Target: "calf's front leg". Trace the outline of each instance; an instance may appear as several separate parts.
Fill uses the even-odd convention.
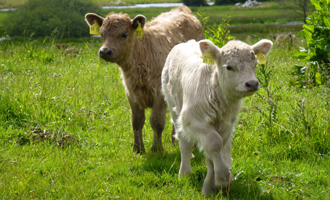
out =
[[[181,163],[179,173],[179,178],[186,176],[189,176],[191,172],[191,164],[190,164],[192,156],[192,152],[194,145],[194,143],[188,141],[184,139],[186,138],[179,138],[179,143],[181,154]]]
[[[209,195],[214,194],[216,193],[215,178],[214,170],[214,166],[213,162],[210,158],[206,158],[206,161],[208,168],[207,174],[203,184],[202,192],[205,194]]]
[[[212,176],[214,175],[214,182],[215,186],[221,189],[223,192],[226,191],[228,186],[231,181],[231,176],[230,167],[226,162],[225,158],[223,154],[224,148],[223,140],[220,135],[219,133],[214,130],[209,128],[205,128],[205,129],[201,131],[199,135],[199,139],[207,157],[211,161],[208,161],[208,167],[214,168],[214,174],[211,172],[213,171],[208,171],[208,174],[205,180],[204,184],[206,183],[205,188],[205,193],[207,190],[208,186],[206,185],[213,185],[213,183],[209,182],[212,180]],[[204,190],[204,185],[203,187]]]
[[[131,119],[134,135],[134,140],[133,151],[137,152],[135,153],[144,154],[145,152],[144,144],[143,142],[142,131],[145,121],[145,110],[140,108],[140,107],[137,103],[132,100],[129,99],[129,101],[131,109]]]

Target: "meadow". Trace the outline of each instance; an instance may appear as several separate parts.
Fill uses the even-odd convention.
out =
[[[167,124],[163,134],[164,153],[152,153],[150,149],[152,144],[153,134],[148,119],[143,130],[146,150],[146,155],[138,155],[133,152],[133,135],[130,120],[130,109],[121,80],[119,66],[99,60],[97,52],[101,44],[100,38],[86,38],[62,39],[56,34],[46,38],[14,38],[0,42],[0,199],[111,199],[276,199],[330,199],[329,155],[330,149],[330,93],[328,85],[306,88],[296,88],[291,85],[294,63],[303,64],[291,56],[305,41],[298,37],[293,37],[293,42],[285,40],[275,44],[267,59],[267,65],[258,66],[257,77],[261,84],[260,90],[254,95],[245,99],[234,134],[232,157],[232,171],[235,177],[229,196],[205,196],[201,194],[202,184],[207,170],[204,155],[195,148],[192,163],[192,177],[179,180],[177,176],[180,165],[180,150],[178,145],[171,146],[171,135],[170,114],[167,112]],[[235,37],[251,45],[263,38],[272,39],[271,35],[277,33],[268,30],[261,33],[252,33],[244,32],[232,33]],[[78,49],[77,54],[67,55],[64,51],[56,49],[56,44],[67,44]],[[146,120],[151,115],[148,109]],[[284,30],[295,34],[295,30]]]

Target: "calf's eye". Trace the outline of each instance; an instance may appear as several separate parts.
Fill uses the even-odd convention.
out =
[[[233,68],[231,66],[227,66],[226,69],[230,71],[233,71]]]
[[[128,35],[127,31],[126,33],[122,34],[121,37],[122,39],[126,39]]]

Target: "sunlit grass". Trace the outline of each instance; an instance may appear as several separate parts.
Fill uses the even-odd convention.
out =
[[[98,59],[97,50],[101,44],[99,39],[56,40],[50,37],[44,44],[43,40],[1,41],[0,64],[0,164],[0,197],[6,199],[47,198],[121,198],[146,199],[163,198],[207,198],[200,193],[207,168],[202,154],[195,149],[192,164],[192,177],[179,182],[177,175],[180,163],[180,152],[178,146],[170,145],[170,132],[169,113],[163,139],[165,153],[155,154],[150,151],[153,136],[148,119],[144,131],[144,139],[148,154],[141,156],[132,152],[133,138],[130,121],[130,110],[120,78],[120,72],[117,66]],[[296,38],[294,47],[276,43],[268,58],[268,67],[274,66],[270,79],[272,96],[270,96],[276,104],[277,110],[271,127],[266,116],[270,109],[266,88],[261,88],[257,95],[245,99],[238,124],[234,133],[232,170],[236,178],[232,185],[232,191],[229,198],[236,199],[278,199],[307,198],[320,199],[329,197],[329,153],[330,149],[329,124],[329,88],[318,87],[306,90],[296,89],[289,85],[291,68],[297,61],[291,58],[294,48],[302,42]],[[59,146],[52,140],[43,141],[33,139],[31,133],[36,128],[71,134],[78,142]],[[79,52],[76,56],[68,55],[55,48],[54,43],[65,43],[78,48]],[[253,35],[237,34],[237,38],[251,44],[269,35]],[[262,79],[263,75],[258,71],[258,78]],[[227,198],[218,193],[217,198]]]
[[[178,145],[174,146],[170,145],[170,115],[167,113],[167,124],[163,135],[164,153],[154,153],[150,151],[154,134],[147,119],[144,129],[144,138],[147,154],[142,156],[133,153],[133,135],[130,120],[130,110],[122,83],[118,66],[98,59],[97,51],[102,44],[99,38],[60,39],[52,37],[38,40],[18,38],[0,42],[0,199],[62,199],[113,199],[228,199],[220,194],[209,198],[200,193],[207,169],[203,154],[194,148],[192,163],[192,174],[190,178],[179,180],[177,176],[180,165],[180,151]],[[330,181],[329,175],[330,131],[330,96],[329,89],[323,86],[306,89],[299,89],[289,85],[294,64],[302,62],[291,57],[294,51],[305,42],[301,38],[293,37],[293,43],[286,40],[275,44],[267,59],[266,71],[273,70],[270,76],[266,77],[258,68],[257,76],[259,80],[268,79],[269,87],[262,86],[258,93],[245,99],[234,134],[232,157],[233,157],[232,171],[236,179],[233,183],[229,199],[330,199]],[[262,34],[236,33],[235,37],[251,45],[263,38],[272,39],[271,34],[278,31],[265,30]],[[157,9],[143,10],[123,10],[133,17],[137,12],[146,15],[148,19],[171,8]],[[64,51],[58,50],[54,45],[62,43],[77,47],[78,51],[77,55],[66,55]],[[34,138],[36,129],[59,134],[58,138],[43,140]],[[58,140],[64,137],[66,133],[75,138],[76,142],[58,144]],[[211,7],[207,7],[209,15],[218,12]],[[230,7],[219,8],[221,16]],[[248,17],[254,10],[250,10],[245,13]],[[146,119],[151,115],[148,109]],[[191,8],[196,12],[197,8]]]

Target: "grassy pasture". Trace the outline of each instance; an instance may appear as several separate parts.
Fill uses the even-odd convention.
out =
[[[208,198],[200,193],[207,170],[203,154],[194,148],[195,158],[192,159],[192,177],[178,181],[177,175],[180,165],[180,147],[170,145],[170,115],[167,113],[167,125],[163,135],[164,153],[150,153],[153,132],[147,119],[144,129],[144,138],[147,154],[141,156],[132,152],[133,144],[133,136],[130,120],[130,110],[121,81],[118,66],[104,62],[97,57],[97,49],[102,45],[99,38],[58,39],[53,37],[44,39],[14,39],[0,42],[0,199],[65,198],[90,199],[222,199],[330,199],[329,155],[330,149],[330,92],[328,87],[318,87],[306,89],[299,89],[289,86],[293,64],[300,62],[290,57],[296,48],[305,42],[295,36],[293,46],[287,40],[275,45],[267,59],[268,63],[265,69],[259,66],[257,76],[262,85],[258,93],[245,99],[234,134],[232,155],[233,159],[232,170],[235,177],[229,197],[225,197],[220,194]],[[251,45],[263,38],[269,38],[270,31],[259,28],[263,33],[246,34],[252,29],[246,25],[245,31],[235,33],[235,37]],[[133,17],[138,13],[146,15],[148,19],[171,8],[142,10],[127,9],[122,11]],[[54,46],[61,43],[76,47],[79,51],[77,55],[67,55]],[[237,16],[241,13],[235,9],[230,14],[230,7],[220,8],[221,14],[227,10],[230,16]],[[212,7],[207,7],[209,16],[218,11]],[[1,16],[6,14],[0,12],[0,28],[2,23]],[[232,17],[232,24],[239,26]],[[150,115],[149,110],[146,114],[146,120]],[[250,16],[254,13],[249,11],[246,15]],[[272,32],[283,31],[275,28]],[[191,8],[195,13],[199,8]]]
[[[139,199],[212,199],[201,194],[202,183],[207,170],[203,154],[194,149],[195,157],[192,161],[192,177],[179,181],[177,175],[180,163],[180,147],[170,145],[170,131],[169,114],[163,138],[165,153],[150,153],[153,133],[147,119],[144,131],[144,139],[148,154],[141,156],[132,152],[133,137],[130,122],[130,110],[120,78],[120,71],[116,65],[103,62],[97,58],[97,50],[101,44],[99,39],[87,38],[60,40],[49,38],[45,40],[14,40],[1,42],[0,65],[0,199],[63,198],[91,199],[100,198]],[[310,89],[297,89],[289,86],[291,67],[298,61],[291,59],[293,48],[284,43],[275,45],[268,58],[267,72],[258,71],[257,75],[263,86],[256,95],[246,98],[234,135],[232,155],[233,159],[232,170],[236,178],[232,185],[232,190],[229,199],[330,199],[329,186],[330,118],[329,107],[330,94],[327,87],[318,87]],[[79,53],[75,56],[66,55],[61,51],[56,49],[54,45],[63,43],[78,47]],[[269,35],[255,35],[237,34],[237,38],[251,44]],[[296,38],[295,45],[299,45],[302,41]],[[269,70],[273,70],[270,76],[265,76]],[[227,199],[219,194],[215,198]],[[148,110],[146,119],[151,115]],[[266,79],[270,84],[265,84]]]
[[[227,16],[231,16],[230,24],[236,26],[232,28],[234,32],[243,32],[255,29],[250,27],[246,28],[243,26],[260,26],[263,28],[256,28],[256,32],[259,32],[264,29],[269,30],[276,31],[280,29],[283,31],[284,27],[277,25],[271,24],[274,23],[281,24],[293,21],[303,21],[286,14],[292,12],[289,10],[283,10],[277,3],[266,2],[262,6],[255,8],[250,9],[238,8],[232,5],[230,6],[213,6],[203,7],[205,14],[208,18],[208,26],[215,26],[221,23],[222,19]],[[110,12],[121,12],[126,13],[132,18],[138,14],[146,15],[148,22],[154,17],[159,15],[160,13],[168,11],[173,8],[155,8],[149,9],[135,8],[130,9],[105,9],[103,16]],[[200,7],[190,7],[193,13],[197,16],[197,12],[199,11]],[[287,26],[296,30],[299,28],[292,26]],[[240,30],[242,27],[242,31]]]

